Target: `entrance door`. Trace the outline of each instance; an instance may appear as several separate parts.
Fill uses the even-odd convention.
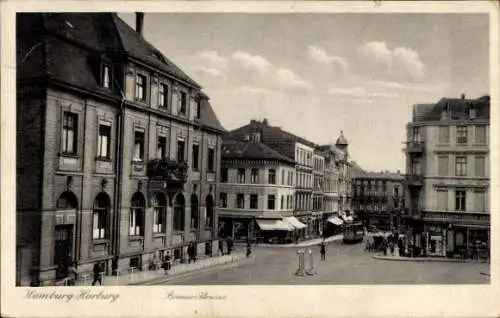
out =
[[[60,278],[68,276],[68,269],[72,260],[71,258],[72,246],[72,225],[59,225],[55,227],[55,241],[54,262],[57,267],[56,274],[56,278]]]

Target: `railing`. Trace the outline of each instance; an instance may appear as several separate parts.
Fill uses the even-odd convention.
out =
[[[406,146],[405,151],[411,153],[422,153],[424,150],[424,142],[422,141],[408,141],[407,143],[406,141]]]
[[[168,159],[153,159],[148,162],[147,167],[147,177],[160,177],[169,181],[174,181],[185,182],[187,178],[187,170],[188,168],[186,162],[178,162]]]

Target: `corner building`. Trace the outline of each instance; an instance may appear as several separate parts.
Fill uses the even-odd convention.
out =
[[[406,177],[408,208],[407,223],[411,225],[411,237],[420,252],[431,256],[470,257],[488,254],[490,243],[490,174],[489,149],[490,97],[486,96],[476,99],[467,99],[463,94],[461,98],[443,98],[438,103],[415,105],[413,111],[413,121],[407,124],[406,169]]]
[[[73,261],[78,263],[80,273],[91,272],[94,263],[100,263],[107,275],[124,273],[132,268],[144,270],[163,257],[165,251],[170,251],[176,262],[185,261],[187,244],[194,242],[198,257],[211,256],[217,245],[217,214],[218,180],[223,129],[201,87],[142,37],[143,16],[138,13],[136,30],[132,29],[115,14],[34,13],[17,15],[17,204],[16,285],[46,285],[68,275],[68,267]]]

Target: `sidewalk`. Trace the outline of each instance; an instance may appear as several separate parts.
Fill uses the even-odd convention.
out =
[[[164,269],[153,270],[137,271],[136,272],[123,274],[119,276],[103,276],[103,286],[141,285],[150,283],[157,281],[165,280],[178,275],[200,271],[209,268],[221,265],[238,262],[247,259],[245,253],[241,252],[234,252],[230,255],[226,255],[202,259],[190,264],[180,264],[173,266],[166,276]],[[93,278],[90,276],[85,281],[81,280],[76,282],[76,286],[90,286]]]
[[[318,238],[305,241],[302,241],[297,244],[291,243],[293,244],[257,244],[254,246],[261,247],[276,247],[291,248],[295,247],[296,248],[313,246],[318,245],[322,242],[328,243],[330,242],[342,240],[343,236],[344,235],[340,234],[338,235],[332,236],[325,239],[321,238]]]
[[[481,260],[459,259],[455,258],[433,257],[407,257],[396,255],[390,255],[376,254],[372,257],[379,260],[393,261],[397,261],[420,262],[445,262],[468,263],[489,263],[489,260]]]

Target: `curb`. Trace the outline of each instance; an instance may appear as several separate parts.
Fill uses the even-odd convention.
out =
[[[315,246],[320,244],[322,242],[316,242],[312,243],[308,243],[290,244],[257,244],[252,246],[259,247],[263,247],[282,248],[301,248]],[[330,240],[325,240],[325,243],[329,243],[342,240],[342,237],[341,237]]]
[[[225,266],[230,264],[241,263],[244,261],[249,261],[255,258],[253,257],[247,258],[246,255],[242,255],[223,262],[212,265],[195,268],[178,273],[160,276],[155,278],[141,281],[133,282],[126,284],[129,286],[145,285],[149,285],[157,283],[166,282],[172,279],[176,279],[183,276],[196,273],[202,272],[206,270],[209,270]]]
[[[374,255],[373,258],[378,260],[408,262],[438,262],[459,263],[490,263],[487,261],[476,261],[466,260],[439,258],[409,258],[405,257],[405,258],[401,257],[397,258],[398,257],[389,257],[378,255]]]

